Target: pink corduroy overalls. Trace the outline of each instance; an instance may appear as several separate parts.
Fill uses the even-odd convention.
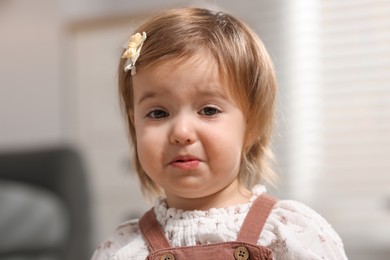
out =
[[[200,259],[231,259],[244,260],[248,259],[267,260],[272,260],[272,254],[271,250],[263,246],[257,244],[260,235],[266,221],[272,209],[276,202],[276,199],[269,195],[263,194],[254,201],[247,215],[237,236],[236,241],[202,245],[179,247],[171,247],[161,227],[156,219],[153,209],[149,210],[139,221],[140,229],[143,236],[148,245],[149,251],[148,260],[169,260]]]

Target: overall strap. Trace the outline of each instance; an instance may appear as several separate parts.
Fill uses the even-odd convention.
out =
[[[167,248],[171,247],[168,241],[165,236],[163,231],[160,225],[156,219],[155,213],[154,212],[154,208],[152,208],[142,216],[143,217],[139,220],[139,224],[140,230],[149,247],[151,251],[159,250],[160,249]]]
[[[245,218],[240,230],[237,236],[237,240],[236,241],[249,243],[256,244],[260,236],[262,230],[271,211],[277,200],[273,197],[266,194],[262,194],[254,201],[246,217]]]

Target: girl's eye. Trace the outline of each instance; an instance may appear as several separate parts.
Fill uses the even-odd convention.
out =
[[[167,112],[163,110],[157,109],[158,110],[154,110],[150,112],[145,116],[147,117],[156,119],[160,119],[168,116],[169,115],[168,112]]]
[[[207,116],[214,116],[222,112],[218,109],[214,107],[208,106],[203,108],[202,108],[199,113],[199,114]]]

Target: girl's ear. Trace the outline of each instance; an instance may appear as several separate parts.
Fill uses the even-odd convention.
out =
[[[244,141],[244,150],[246,151],[254,142],[256,138],[256,136],[252,133],[254,132],[249,129],[249,124],[247,121],[246,127]]]

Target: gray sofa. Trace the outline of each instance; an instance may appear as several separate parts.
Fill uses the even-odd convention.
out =
[[[32,150],[26,151],[0,152],[0,260],[80,260],[89,259],[91,255],[91,234],[89,194],[85,170],[80,156],[74,149],[63,147]]]

